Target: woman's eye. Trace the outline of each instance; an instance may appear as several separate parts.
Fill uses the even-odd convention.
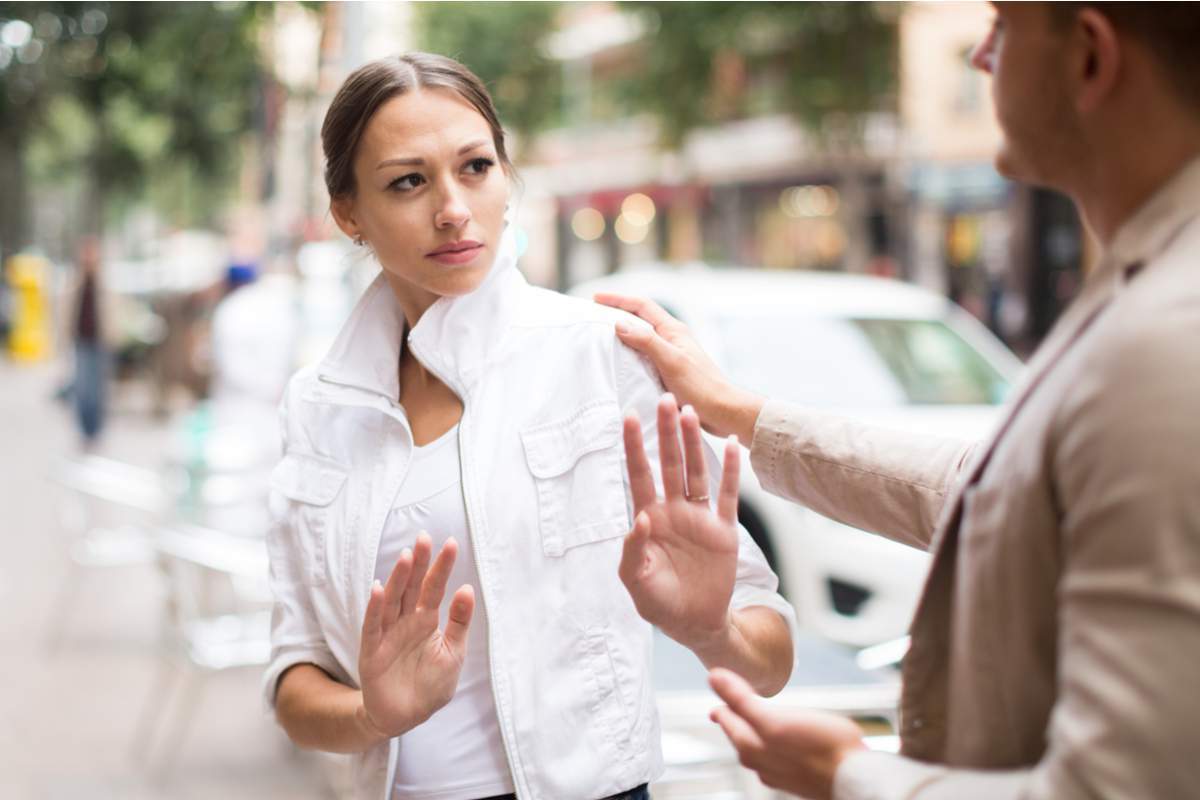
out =
[[[412,173],[400,177],[392,181],[389,185],[389,189],[404,191],[408,191],[416,188],[424,182],[424,178],[420,175],[416,173]]]
[[[486,174],[489,169],[494,165],[494,161],[488,158],[481,157],[472,160],[467,163],[467,171],[472,174]]]

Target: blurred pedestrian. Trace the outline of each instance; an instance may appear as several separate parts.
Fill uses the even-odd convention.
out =
[[[106,317],[102,300],[101,269],[101,244],[97,237],[87,237],[80,242],[78,252],[79,285],[77,290],[71,330],[73,338],[75,363],[71,392],[84,449],[93,449],[104,426],[107,404],[110,357],[105,338],[105,328],[111,323]]]
[[[627,489],[619,453],[623,414],[646,421],[645,445],[656,452],[656,419],[675,425],[676,408],[658,408],[659,382],[643,361],[614,337],[615,312],[527,284],[517,267],[516,237],[506,218],[513,170],[492,101],[480,80],[455,60],[428,54],[411,54],[372,62],[351,74],[335,95],[321,131],[335,222],[382,267],[323,360],[293,376],[281,407],[285,452],[271,479],[278,522],[267,535],[275,609],[265,695],[290,738],[303,747],[355,754],[356,797],[643,799],[663,765],[651,675],[652,622],[708,664],[737,668],[763,693],[777,692],[791,675],[793,610],[777,593],[777,579],[736,516],[737,448],[726,446],[724,468],[702,442],[696,417],[688,414],[687,485],[677,439],[664,440],[661,501],[647,460]],[[640,518],[699,518],[699,536],[650,540],[639,523],[637,561],[620,558],[632,507]],[[487,614],[474,614],[477,596]]]
[[[683,326],[650,302],[611,296],[596,299],[637,313],[655,329],[627,328],[621,338],[654,360],[669,390],[696,409],[710,431],[751,440],[751,462],[764,487],[836,520],[932,550],[931,570],[911,630],[911,647],[903,661],[900,755],[866,752],[858,727],[835,715],[776,712],[754,697],[737,674],[717,669],[710,681],[728,705],[713,712],[746,763],[768,784],[817,800],[1077,799],[1174,800],[1200,794],[1200,762],[1195,731],[1200,695],[1194,688],[1200,655],[1200,157],[1200,7],[1196,3],[997,3],[994,27],[972,56],[972,65],[994,76],[993,97],[1004,139],[997,165],[1005,175],[1070,194],[1105,251],[1080,293],[1035,354],[995,433],[983,443],[965,443],[887,431],[754,396],[728,385]]]

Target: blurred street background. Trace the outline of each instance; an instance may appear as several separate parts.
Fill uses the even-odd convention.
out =
[[[1008,183],[991,166],[999,140],[986,77],[968,67],[968,53],[987,31],[986,2],[906,3],[242,3],[0,2],[0,594],[0,797],[335,798],[345,789],[341,761],[296,752],[261,708],[257,683],[265,653],[263,533],[267,476],[277,454],[275,404],[289,374],[321,356],[375,270],[333,226],[323,182],[318,129],[331,97],[347,74],[365,61],[416,48],[463,60],[492,89],[520,176],[516,223],[529,280],[568,292],[604,285],[653,296],[694,326],[728,369],[754,388],[915,429],[980,436],[1028,354],[1071,298],[1094,251],[1065,197]],[[805,628],[794,686],[777,702],[834,708],[859,719],[886,749],[903,634],[925,567],[924,555],[775,503],[748,477],[741,517],[773,562]],[[655,797],[768,797],[702,722],[711,704],[695,664],[664,642],[658,669],[670,769]]]

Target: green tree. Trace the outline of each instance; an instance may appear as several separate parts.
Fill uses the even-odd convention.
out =
[[[464,2],[460,3],[416,3],[414,24],[418,46],[422,49],[455,58],[465,64],[483,80],[492,94],[502,121],[523,135],[529,135],[553,123],[561,110],[562,82],[561,66],[543,55],[541,44],[555,26],[560,3],[548,2],[513,3]]]
[[[689,129],[709,123],[772,111],[790,112],[809,129],[825,136],[851,132],[863,113],[894,105],[898,51],[895,9],[886,4],[833,2],[751,2],[741,3],[648,2],[620,4],[624,10],[641,18],[647,30],[640,64],[627,88],[633,104],[659,117],[667,144],[678,144]],[[835,132],[830,121],[844,122]]]
[[[40,178],[61,183],[77,176],[83,200],[83,227],[96,233],[104,226],[105,212],[121,201],[149,197],[151,186],[186,185],[199,196],[212,200],[235,173],[240,135],[251,127],[260,104],[262,78],[256,34],[260,20],[270,13],[270,6],[238,3],[0,3],[0,27],[17,19],[31,31],[27,52],[16,52],[0,75],[6,99],[0,102],[0,136],[11,149],[8,168],[23,172],[34,150]],[[23,185],[8,193],[10,200],[28,206]],[[4,239],[23,244],[28,235],[25,229],[6,234]],[[209,209],[191,208],[193,217]]]

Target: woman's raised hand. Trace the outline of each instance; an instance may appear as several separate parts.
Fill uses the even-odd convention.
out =
[[[680,414],[673,395],[662,396],[656,413],[664,497],[658,497],[637,416],[625,419],[624,440],[635,515],[634,528],[625,540],[619,574],[641,616],[684,645],[696,650],[722,640],[730,631],[730,603],[736,576],[739,541],[737,527],[738,478],[740,465],[738,446],[733,437],[727,442],[715,513],[710,505],[709,484],[699,421],[691,407]],[[684,452],[679,445],[681,427]]]
[[[359,661],[359,672],[366,725],[382,737],[392,738],[422,723],[453,698],[466,653],[468,629],[475,604],[472,586],[459,586],[452,599],[445,630],[438,629],[440,607],[457,553],[457,542],[450,537],[431,564],[432,540],[425,532],[420,533],[412,549],[403,551],[384,586],[377,581],[371,590],[363,625]]]

